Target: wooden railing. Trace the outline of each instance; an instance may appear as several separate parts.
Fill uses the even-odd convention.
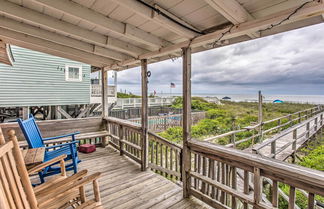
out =
[[[229,147],[236,147],[241,144],[249,141],[252,146],[257,142],[261,142],[266,136],[270,136],[281,131],[310,118],[319,113],[324,111],[323,106],[318,106],[300,111],[290,114],[277,118],[266,121],[255,125],[242,128],[238,130],[234,130],[223,134],[211,137],[204,139],[204,141],[216,141],[223,138],[228,138],[229,143],[224,146]],[[236,139],[241,135],[245,136],[238,140]]]
[[[149,131],[149,163],[149,167],[154,171],[166,177],[171,180],[175,181],[179,181],[181,178],[181,165],[182,147],[174,143],[170,142],[163,138]]]
[[[318,130],[322,128],[324,124],[323,119],[323,113],[320,113],[315,116],[307,120],[300,124],[298,124],[267,140],[253,147],[253,149],[252,149],[254,153],[259,153],[260,150],[265,147],[269,145],[271,146],[271,154],[267,156],[270,157],[274,158],[283,151],[290,146],[292,146],[292,150],[296,152],[297,146],[297,142],[302,144],[306,141],[314,136],[318,133]],[[287,136],[288,134],[292,135],[292,140],[284,140],[287,142],[279,148],[281,149],[277,149],[276,142],[282,138]]]
[[[119,98],[115,107],[116,108],[124,109],[127,108],[132,108],[141,107],[142,102],[141,98]],[[148,104],[150,107],[155,106],[160,106],[171,105],[174,100],[174,97],[157,97],[155,98],[148,98]]]
[[[129,122],[124,120],[113,118],[106,118],[108,131],[111,138],[110,143],[113,147],[119,150],[121,155],[125,155],[129,157],[135,161],[141,164],[142,161],[141,156],[141,152],[142,150],[141,145],[142,141],[141,130],[141,126]]]
[[[324,196],[324,173],[322,172],[274,160],[270,158],[265,158],[254,154],[250,154],[242,151],[217,145],[211,143],[192,140],[187,143],[192,153],[191,168],[188,172],[189,173],[191,182],[190,193],[204,202],[216,208],[244,208],[248,208],[252,206],[256,208],[277,208],[279,203],[278,199],[280,186],[285,184],[289,186],[288,204],[290,208],[295,208],[296,196],[296,188],[305,191],[308,195],[308,208],[315,208],[315,195]],[[262,188],[267,182],[271,182],[269,190]]]
[[[181,176],[180,174],[181,166],[182,147],[167,140],[149,131],[148,136],[148,167],[154,171],[166,177],[171,180],[175,181],[179,181]],[[107,127],[109,131],[109,136],[111,137],[110,144],[115,148],[120,151],[120,154],[129,157],[140,164],[142,163],[141,154],[142,149],[141,146],[143,138],[142,137],[142,130],[140,125],[132,123],[128,121],[112,118],[106,118],[107,123]]]
[[[90,118],[78,118],[57,120],[53,120],[37,121],[40,131],[43,137],[51,137],[63,135],[75,132],[80,132],[80,134],[76,135],[76,140],[79,141],[79,144],[102,144],[103,140],[108,134],[104,125],[101,117],[92,117]],[[19,126],[17,122],[12,122],[10,123],[1,123],[0,125],[6,138],[8,138],[7,132],[12,129],[15,130],[21,148],[26,149],[28,145]],[[46,141],[45,140],[45,145],[48,146],[56,145],[71,141],[71,137],[67,137],[69,138],[64,138]]]

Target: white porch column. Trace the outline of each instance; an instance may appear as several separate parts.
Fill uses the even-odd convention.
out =
[[[141,167],[143,171],[147,169],[148,165],[148,95],[148,86],[147,67],[147,60],[145,60],[147,59],[141,60],[141,75],[142,87],[141,85],[142,92],[141,111],[142,109],[141,116],[142,136],[142,147],[141,145],[142,150],[142,154],[141,159],[142,157],[142,163]]]
[[[182,49],[183,59],[183,141],[182,164],[182,174],[183,190],[183,194],[184,198],[188,198],[190,194],[190,188],[191,182],[189,173],[191,168],[191,156],[190,151],[188,146],[188,142],[191,138],[191,48],[187,47]]]

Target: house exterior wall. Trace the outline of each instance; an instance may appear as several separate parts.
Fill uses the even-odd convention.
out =
[[[0,64],[0,107],[29,106],[65,105],[76,104],[90,104],[90,74],[91,66],[86,64],[34,51],[14,46],[12,46],[12,51],[15,61],[12,67],[4,64]],[[65,76],[65,65],[82,65],[82,82],[72,81],[66,81]]]

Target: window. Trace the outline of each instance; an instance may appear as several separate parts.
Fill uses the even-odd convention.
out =
[[[68,81],[77,81],[81,82],[82,80],[82,66],[77,66],[67,65],[65,69],[65,80]]]

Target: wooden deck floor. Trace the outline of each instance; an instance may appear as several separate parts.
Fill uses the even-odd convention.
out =
[[[151,171],[142,172],[139,165],[127,158],[119,155],[119,152],[116,151],[109,147],[107,148],[98,148],[96,152],[89,154],[84,154],[80,153],[80,157],[82,161],[79,165],[80,170],[84,169],[88,169],[89,173],[100,171],[102,175],[99,181],[102,201],[105,208],[110,209],[114,208],[118,209],[137,208],[141,209],[152,208],[170,208],[174,209],[195,208],[211,208],[195,198],[183,199],[182,194],[182,187]],[[90,184],[86,189],[87,195],[92,195],[92,189]]]

